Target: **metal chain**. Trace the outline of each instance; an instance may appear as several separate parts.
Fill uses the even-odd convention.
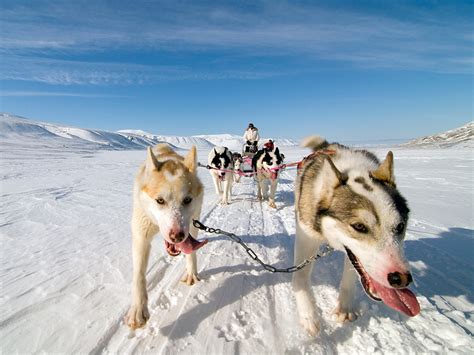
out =
[[[256,261],[266,270],[273,273],[292,273],[302,269],[309,264],[317,259],[325,256],[329,254],[333,251],[333,248],[326,244],[321,248],[318,253],[311,257],[301,262],[300,264],[286,268],[277,268],[271,265],[264,263],[251,248],[246,245],[238,236],[233,233],[227,232],[217,228],[208,227],[203,224],[197,220],[193,220],[193,225],[197,228],[206,232],[216,234],[222,234],[227,236],[235,242],[239,244],[245,249],[247,253],[252,259]]]

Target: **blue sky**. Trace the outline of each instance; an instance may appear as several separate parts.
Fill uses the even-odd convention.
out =
[[[30,118],[90,128],[112,130],[135,128],[161,134],[186,135],[220,133],[241,133],[250,121],[259,127],[263,136],[299,138],[309,134],[321,134],[332,140],[362,140],[408,138],[435,133],[459,126],[473,119],[473,1],[243,1],[212,2],[200,1],[37,1],[3,0],[0,4],[1,110]]]

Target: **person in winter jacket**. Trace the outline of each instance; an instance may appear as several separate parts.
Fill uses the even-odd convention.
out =
[[[260,138],[258,130],[253,124],[254,123],[249,123],[247,130],[245,132],[243,137],[246,142],[247,146],[254,146],[254,150],[256,151],[257,145]]]
[[[249,152],[254,153],[256,152],[258,148],[257,147],[259,139],[260,139],[258,129],[252,124],[254,123],[249,123],[248,127],[245,132],[243,137],[246,142],[245,152]]]

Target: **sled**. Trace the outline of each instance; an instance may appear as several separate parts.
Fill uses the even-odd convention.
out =
[[[253,145],[243,144],[242,149],[242,161],[243,159],[242,167],[242,171],[246,173],[253,172],[252,161],[253,156],[257,153],[258,149],[257,145]]]

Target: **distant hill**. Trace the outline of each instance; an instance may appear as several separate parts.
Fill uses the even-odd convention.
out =
[[[139,130],[119,130],[118,133],[139,144],[146,146],[164,142],[178,148],[187,149],[191,148],[194,144],[198,149],[210,149],[216,145],[203,138],[196,136],[192,136],[188,137],[184,136],[168,136],[153,134]]]
[[[37,121],[6,113],[0,113],[0,138],[3,142],[11,144],[20,144],[27,141],[31,144],[54,147],[79,147],[93,149],[128,150],[133,149],[142,149],[148,146],[160,143],[167,143],[176,148],[189,149],[192,145],[196,145],[198,149],[210,149],[215,145],[203,138],[193,137],[165,136],[153,134],[139,130],[126,130],[115,132],[78,128]]]
[[[6,113],[0,113],[0,137],[2,142],[10,144],[23,144],[28,142],[30,144],[54,147],[77,147],[95,149],[138,149],[143,146],[130,140],[125,136],[118,133],[98,130],[85,129],[54,124],[32,120]]]
[[[167,143],[175,148],[188,149],[194,145],[199,149],[208,150],[217,145],[226,146],[235,151],[240,151],[243,141],[241,136],[228,134],[187,136],[169,136],[154,134],[140,130],[129,129],[116,132],[78,128],[38,121],[6,113],[0,113],[0,138],[4,144],[19,144],[26,143],[57,148],[77,147],[91,149],[101,149],[120,150],[139,149],[160,143]],[[275,139],[276,145],[281,146],[296,145],[296,142],[288,139]]]
[[[409,148],[410,147],[437,147],[441,148],[456,147],[474,147],[474,120],[461,127],[454,129],[441,133],[435,135],[427,136],[415,139],[401,145]]]

